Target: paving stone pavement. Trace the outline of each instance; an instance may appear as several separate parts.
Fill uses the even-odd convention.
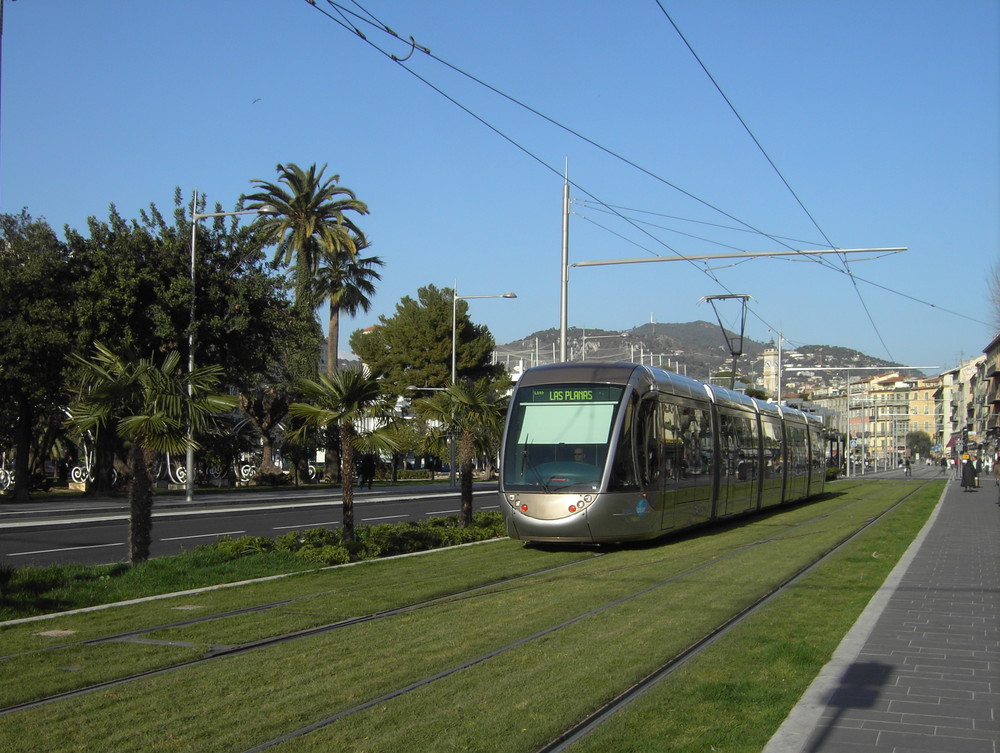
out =
[[[1000,488],[992,477],[983,477],[981,488],[965,492],[957,480],[951,480],[928,523],[807,692],[766,747],[764,753],[1000,753]]]

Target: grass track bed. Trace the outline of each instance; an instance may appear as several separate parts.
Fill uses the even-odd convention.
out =
[[[690,644],[730,614],[767,592],[775,583],[919,484],[915,482],[870,483],[831,489],[843,493],[820,502],[654,546],[626,548],[597,559],[580,552],[526,548],[508,541],[302,576],[282,581],[285,598],[292,583],[305,594],[324,594],[298,602],[293,611],[328,620],[331,613],[366,614],[397,604],[457,591],[456,584],[483,583],[581,556],[588,560],[567,570],[545,573],[465,599],[210,663],[0,717],[0,741],[18,740],[18,751],[79,750],[97,744],[109,749],[108,730],[114,730],[114,750],[242,751],[592,611],[596,612],[567,627],[280,746],[279,750],[533,750]],[[794,612],[844,591],[843,620],[820,620],[826,643],[816,639],[800,650],[797,632],[778,640],[787,617],[766,625],[752,644],[794,659],[787,687],[809,682],[859,611],[887,573],[938,499],[939,484],[900,507],[909,513],[896,542],[883,522],[862,537],[874,537],[884,555],[873,559],[868,551],[838,564],[837,587],[799,587],[804,601]],[[271,616],[263,628],[255,614],[170,632],[171,638],[210,645],[282,627],[281,616]],[[731,687],[714,693],[723,699],[783,685],[755,678],[753,664],[727,675]],[[801,690],[778,694],[770,705],[778,724]],[[273,597],[273,585],[260,592],[240,589],[244,604]],[[700,705],[675,715],[686,722],[703,715]],[[43,724],[50,733],[36,742],[30,732]],[[653,589],[617,604],[643,588]]]

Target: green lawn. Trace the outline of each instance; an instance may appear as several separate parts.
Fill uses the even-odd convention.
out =
[[[368,703],[374,704],[280,746],[281,751],[533,750],[690,644],[726,616],[751,603],[820,552],[921,484],[899,481],[831,484],[832,495],[818,502],[654,545],[622,548],[596,558],[591,551],[536,548],[503,540],[405,558],[300,574],[280,580],[10,627],[0,631],[0,654],[16,656],[0,663],[0,684],[8,704],[132,670],[182,660],[214,645],[235,643],[437,597],[576,560],[580,563],[483,589],[472,596],[439,602],[404,614],[183,669],[33,709],[0,716],[0,751],[117,750],[240,751]],[[827,563],[577,746],[582,751],[710,750],[759,750],[821,667],[933,509],[942,489],[939,482],[924,488]],[[273,609],[145,635],[176,644],[118,643],[37,652],[46,646],[228,610],[280,599],[296,600]],[[443,677],[397,698],[378,700],[437,672]],[[450,671],[493,650],[497,656],[457,671]],[[45,638],[38,631],[75,630],[70,637]]]

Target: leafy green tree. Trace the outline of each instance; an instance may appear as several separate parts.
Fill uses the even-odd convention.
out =
[[[398,471],[410,451],[415,455],[419,454],[420,444],[422,437],[420,430],[422,424],[401,416],[399,420],[395,421],[388,427],[387,431],[396,447],[391,456],[390,471],[390,483],[395,484],[398,479]]]
[[[907,449],[913,454],[919,454],[919,456],[924,458],[929,457],[933,442],[929,434],[923,431],[911,431],[906,434],[905,440]]]
[[[153,483],[150,471],[155,455],[160,452],[181,452],[192,442],[187,428],[202,429],[212,416],[230,410],[235,404],[235,397],[213,393],[220,381],[221,369],[216,366],[203,367],[189,374],[182,371],[178,351],[170,351],[159,366],[150,359],[128,361],[101,344],[96,344],[92,357],[72,356],[82,370],[78,396],[72,407],[71,421],[80,431],[113,432],[129,442],[129,462],[131,477],[129,488],[130,521],[129,528],[129,559],[134,564],[149,558],[152,531]]]
[[[362,238],[363,234],[353,221],[351,213],[368,214],[367,206],[349,189],[338,185],[339,174],[323,181],[325,165],[317,171],[315,163],[305,170],[293,163],[277,165],[278,183],[256,179],[252,181],[260,190],[246,197],[250,209],[268,208],[272,214],[259,222],[268,241],[277,245],[275,263],[292,268],[296,303],[315,309],[319,302],[310,293],[313,279],[319,266],[321,254],[346,253],[352,260],[356,253],[355,239]]]
[[[451,380],[453,290],[429,285],[418,290],[417,301],[407,295],[398,303],[393,317],[381,316],[377,327],[365,331],[357,330],[351,335],[350,344],[354,353],[376,373],[382,375],[389,391],[398,395],[406,394],[407,387],[447,387]],[[466,301],[458,300],[456,307],[456,370],[459,381],[466,379],[479,383],[504,382],[507,378],[503,365],[490,363],[495,342],[487,327],[470,322]]]
[[[316,381],[303,379],[299,386],[307,402],[293,403],[288,412],[303,423],[297,433],[327,429],[330,425],[338,425],[340,435],[344,538],[350,541],[354,541],[353,490],[353,464],[356,451],[394,451],[397,447],[390,434],[385,429],[392,419],[391,405],[386,399],[378,379],[365,367],[339,370],[331,376],[321,374]]]
[[[443,442],[446,434],[457,438],[457,460],[460,472],[461,517],[463,526],[471,525],[472,520],[474,460],[477,454],[492,457],[497,454],[506,410],[506,400],[499,399],[495,392],[485,387],[462,383],[457,383],[431,397],[418,399],[414,404],[417,413],[426,420],[435,422],[443,429],[438,435]]]
[[[275,391],[287,393],[295,379],[315,373],[316,355],[323,334],[311,313],[298,310],[287,296],[284,281],[270,270],[264,252],[266,236],[256,222],[244,225],[237,216],[200,221],[196,236],[196,285],[191,289],[191,207],[176,189],[172,221],[167,221],[153,203],[136,220],[125,220],[112,206],[107,220],[88,219],[87,235],[69,229],[67,236],[75,267],[76,350],[85,350],[91,342],[103,342],[130,361],[144,353],[179,351],[186,364],[191,320],[191,298],[194,294],[195,363],[216,363],[223,368],[227,388],[244,396],[247,410],[279,408],[289,402],[267,397]],[[98,442],[98,490],[107,489],[113,437],[105,432]],[[259,412],[247,414],[254,428],[278,426],[284,415],[263,415]],[[261,465],[270,467],[271,453],[265,452]],[[196,211],[205,212],[204,196]],[[273,433],[265,438],[265,445],[274,441]]]
[[[44,447],[32,454],[33,439],[64,402],[64,363],[71,346],[72,275],[69,251],[43,220],[33,220],[24,210],[18,215],[0,214],[0,396],[0,449],[14,446],[14,498],[27,501],[33,467],[37,471],[44,458]]]

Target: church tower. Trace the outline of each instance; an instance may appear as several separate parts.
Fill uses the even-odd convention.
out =
[[[765,391],[780,401],[780,397],[777,393],[778,389],[779,357],[779,352],[772,343],[763,351],[763,386]]]

